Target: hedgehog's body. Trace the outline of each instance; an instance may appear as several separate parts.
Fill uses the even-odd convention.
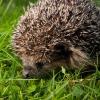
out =
[[[40,76],[43,74],[48,73],[48,71],[63,66],[66,68],[70,68],[74,69],[76,68],[80,68],[80,66],[84,66],[88,64],[93,58],[94,57],[96,57],[96,54],[100,54],[100,11],[89,1],[91,0],[42,0],[39,2],[34,6],[30,7],[27,11],[24,16],[22,16],[20,21],[19,22],[13,37],[13,46],[16,52],[22,60],[25,67],[25,73],[29,73],[36,76]]]

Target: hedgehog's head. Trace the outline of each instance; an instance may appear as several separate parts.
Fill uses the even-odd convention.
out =
[[[34,54],[30,56],[29,55],[27,56],[23,56],[22,59],[24,67],[23,71],[23,75],[26,77],[30,76],[41,77],[43,76],[44,77],[49,75],[49,71],[50,72],[53,70],[57,70],[61,68],[61,66],[65,67],[66,68],[70,67],[70,68],[74,69],[72,68],[76,68],[78,67],[85,62],[87,58],[85,54],[78,49],[75,49],[69,46],[68,45],[61,42],[59,43],[55,43],[57,44],[50,45],[47,47],[38,47],[38,52],[37,50],[33,52],[35,53]]]
[[[30,56],[29,55],[27,56],[23,56],[22,59],[24,67],[23,72],[23,73],[25,77],[30,76],[41,76],[39,77],[43,76],[48,75],[51,70],[52,72],[52,70],[57,68],[58,70],[61,66],[65,66],[65,62],[67,61],[64,61],[68,58],[70,53],[71,53],[68,48],[67,48],[65,44],[61,43],[56,43],[58,44],[53,44],[46,47],[41,46],[39,47],[34,48],[34,54]]]

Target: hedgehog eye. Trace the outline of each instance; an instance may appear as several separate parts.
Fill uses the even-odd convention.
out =
[[[39,62],[38,62],[35,64],[38,69],[42,69],[42,68],[44,64],[45,63]]]

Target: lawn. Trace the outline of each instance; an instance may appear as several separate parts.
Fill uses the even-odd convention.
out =
[[[100,81],[96,79],[100,77],[100,73],[98,70],[93,74],[89,76],[84,79],[80,79],[79,76],[79,72],[77,72],[74,74],[69,72],[65,72],[65,68],[64,70],[63,67],[61,72],[63,75],[62,79],[60,75],[59,74],[57,78],[56,75],[54,72],[53,71],[52,76],[54,76],[49,79],[24,79],[22,76],[22,71],[21,73],[22,68],[22,64],[19,58],[14,55],[11,44],[11,38],[13,30],[17,23],[19,18],[23,13],[29,3],[29,1],[34,3],[37,1],[35,0],[0,0],[0,100],[100,100]],[[99,7],[100,3],[100,0],[95,0],[96,3]]]

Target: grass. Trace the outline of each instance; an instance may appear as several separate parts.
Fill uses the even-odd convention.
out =
[[[74,75],[71,73],[65,73],[65,70],[63,69],[62,68],[63,78],[56,78],[53,72],[53,77],[50,79],[23,79],[22,76],[21,72],[22,68],[21,66],[21,62],[14,54],[12,50],[11,43],[11,38],[14,27],[16,24],[19,18],[19,16],[23,14],[23,8],[25,8],[28,4],[29,1],[27,0],[0,0],[0,100],[100,100],[100,81],[95,79],[100,76],[100,73],[97,69],[97,72],[84,79],[80,79],[78,76],[78,72]],[[98,0],[96,0],[97,5],[100,5],[100,1]],[[35,2],[35,0],[30,0],[31,2]]]

